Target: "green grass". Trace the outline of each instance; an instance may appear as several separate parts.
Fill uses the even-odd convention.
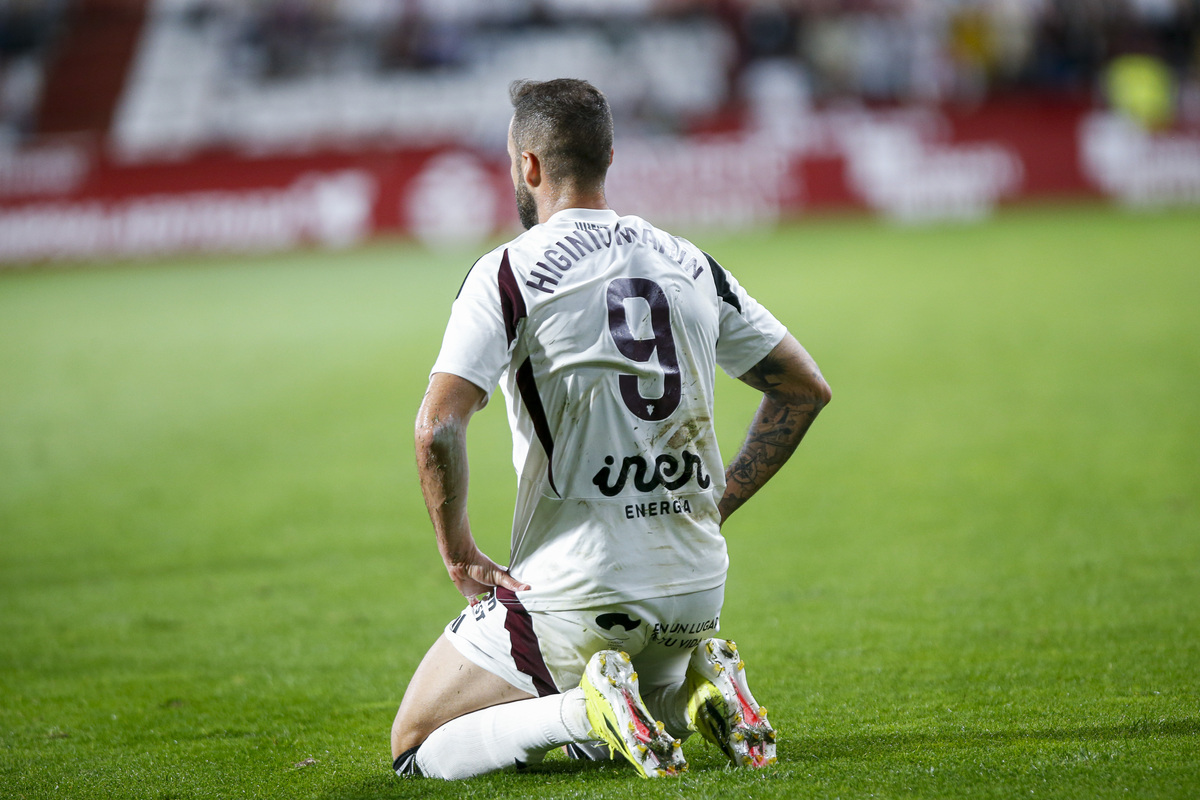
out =
[[[1013,211],[981,226],[904,229],[856,219],[803,224],[778,231],[700,240],[787,323],[819,360],[836,395],[791,466],[726,527],[733,561],[723,628],[746,652],[752,682],[781,730],[780,764],[760,774],[735,774],[697,740],[684,747],[693,769],[683,781],[645,785],[621,767],[586,768],[554,755],[542,768],[451,785],[391,776],[386,733],[409,674],[459,603],[437,557],[412,468],[410,427],[453,295],[474,253],[435,255],[394,242],[339,254],[311,253],[0,272],[0,795],[15,798],[213,798],[605,797],[1196,798],[1200,789],[1200,212],[1133,215],[1085,207]],[[471,431],[475,531],[492,555],[504,557],[513,486],[506,424],[498,406],[479,416]],[[723,448],[732,453],[755,401],[739,383],[720,380],[718,402]]]

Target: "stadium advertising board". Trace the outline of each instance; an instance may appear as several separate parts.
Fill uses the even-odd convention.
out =
[[[676,228],[735,229],[828,210],[857,209],[907,223],[984,217],[1001,204],[1036,198],[1106,196],[1126,205],[1200,203],[1200,132],[1149,133],[1122,117],[1085,107],[994,102],[965,112],[920,108],[824,110],[768,127],[747,123],[735,130],[668,138],[618,139],[608,199],[617,210],[648,214]],[[0,154],[0,262],[121,257],[184,251],[241,251],[305,246],[344,247],[377,235],[411,235],[430,245],[477,246],[489,236],[517,226],[505,154],[452,147],[412,149],[378,147],[267,157],[224,152],[153,162],[123,163],[95,149],[66,142]]]

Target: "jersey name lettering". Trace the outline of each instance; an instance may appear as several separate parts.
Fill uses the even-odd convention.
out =
[[[673,260],[686,270],[694,281],[703,272],[704,266],[694,257],[688,260],[688,253],[673,239],[668,238],[665,243],[650,227],[640,229],[630,226],[622,226],[619,222],[611,228],[576,222],[577,234],[567,234],[552,247],[547,248],[525,282],[526,286],[547,294],[553,294],[565,273],[575,266],[579,261],[595,252],[616,246],[643,246],[651,248]]]

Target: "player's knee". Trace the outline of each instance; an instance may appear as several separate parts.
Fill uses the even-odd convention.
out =
[[[422,744],[433,731],[428,725],[422,725],[419,721],[407,719],[402,713],[398,713],[393,723],[391,731],[391,749],[393,758],[396,758],[410,750]]]
[[[393,728],[391,740],[391,749],[393,758],[396,758],[405,753],[418,747],[424,742],[425,736],[416,735],[411,731],[397,731],[397,729]]]

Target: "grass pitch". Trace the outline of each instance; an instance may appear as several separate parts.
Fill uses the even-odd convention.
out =
[[[816,223],[719,239],[696,237],[782,318],[820,362],[836,396],[783,476],[725,526],[733,563],[722,630],[746,653],[753,687],[780,729],[780,764],[759,774],[733,773],[697,739],[684,746],[693,770],[681,781],[645,784],[621,766],[585,767],[553,755],[541,768],[450,785],[391,776],[386,733],[405,684],[424,650],[461,604],[438,561],[412,467],[410,428],[455,290],[475,254],[436,254],[388,243],[359,250],[0,273],[0,795],[15,798],[197,798],[620,797],[1193,798],[1200,795],[1200,213],[1133,215],[1089,207],[1009,212],[982,226],[902,229],[863,220]],[[474,528],[486,551],[504,558],[513,486],[506,425],[498,406],[478,416],[471,432]],[[756,399],[740,383],[719,381],[719,430],[727,457],[739,441]]]

